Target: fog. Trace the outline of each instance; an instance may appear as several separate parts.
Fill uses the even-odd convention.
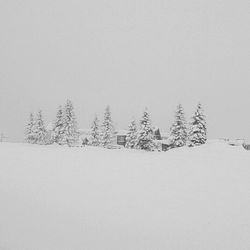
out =
[[[178,102],[183,104],[188,120],[192,114],[198,102],[202,102],[207,119],[209,138],[225,137],[250,139],[250,96],[250,34],[249,29],[250,17],[249,13],[250,3],[246,0],[235,1],[229,0],[191,1],[129,0],[99,0],[93,1],[75,0],[67,1],[63,0],[43,1],[22,0],[10,1],[2,0],[0,6],[0,131],[13,141],[22,140],[25,125],[31,111],[43,110],[46,121],[52,121],[55,117],[57,106],[64,103],[68,97],[73,101],[76,111],[79,127],[89,127],[95,114],[101,119],[106,105],[110,105],[114,122],[117,128],[126,128],[132,117],[139,119],[144,108],[148,107],[154,125],[159,126],[161,130],[168,131],[173,119],[173,115]]]

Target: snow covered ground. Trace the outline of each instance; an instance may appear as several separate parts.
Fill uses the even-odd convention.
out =
[[[163,153],[149,153],[137,151],[121,150],[109,150],[88,147],[82,148],[71,148],[55,146],[41,146],[22,144],[0,143],[0,249],[19,250],[126,250],[238,250],[250,250],[250,151],[246,151],[241,147],[232,147],[222,143],[214,142],[201,147],[191,148],[183,148]]]

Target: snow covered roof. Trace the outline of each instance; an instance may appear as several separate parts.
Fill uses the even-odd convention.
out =
[[[159,129],[161,136],[166,137],[170,136],[169,135],[169,133],[165,131],[162,131],[158,126],[154,126],[153,129],[154,133],[155,132]]]
[[[161,135],[163,137],[167,137],[165,138],[169,137],[169,132],[163,131],[162,130]]]
[[[169,136],[169,138],[161,140],[156,140],[157,143],[159,143],[163,144],[168,145],[172,144],[172,140]]]
[[[229,145],[233,145],[237,146],[238,145],[239,146],[243,144],[244,143],[244,139],[230,139],[227,141]]]
[[[128,134],[128,130],[122,129],[121,130],[117,130],[116,133],[118,135],[124,135],[124,136]]]

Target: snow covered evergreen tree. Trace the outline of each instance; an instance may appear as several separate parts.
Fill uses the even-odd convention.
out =
[[[100,134],[99,121],[97,116],[95,116],[95,117],[92,124],[91,128],[91,132],[89,144],[93,146],[99,146],[100,144]]]
[[[76,119],[72,102],[69,100],[67,100],[65,107],[63,121],[63,128],[62,139],[60,143],[61,144],[65,145],[66,144],[69,146],[73,146],[78,142],[79,138],[79,133],[77,127],[77,123]]]
[[[188,136],[188,145],[191,146],[195,146],[205,144],[207,139],[207,134],[206,121],[201,104],[199,103],[197,107],[197,109],[195,113],[191,119],[189,131]]]
[[[128,148],[132,149],[136,147],[135,146],[137,141],[137,130],[136,121],[133,119],[130,124],[129,126],[129,130],[127,135],[126,138],[126,143],[125,147]]]
[[[53,141],[59,144],[61,144],[63,143],[64,129],[64,116],[62,106],[59,106],[58,109],[56,117],[56,120],[54,124],[53,131]]]
[[[187,131],[186,122],[182,105],[180,103],[177,107],[177,110],[175,116],[175,120],[170,130],[171,135],[170,136],[171,139],[173,144],[172,146],[175,147],[181,147],[185,145],[186,145],[187,137]]]
[[[25,141],[29,143],[35,143],[34,128],[35,123],[34,118],[34,117],[33,113],[30,113],[29,121],[26,127],[25,132]]]
[[[156,146],[154,142],[154,136],[150,118],[147,110],[146,108],[140,121],[140,124],[139,129],[137,135],[136,143],[135,147],[138,149],[147,150],[147,151],[151,151],[155,150]]]
[[[112,143],[114,136],[114,128],[111,116],[110,108],[111,107],[107,106],[104,115],[104,120],[102,125],[101,138],[101,145],[104,147],[110,146]]]
[[[45,141],[46,135],[46,129],[44,123],[42,112],[41,110],[40,110],[37,115],[37,117],[34,124],[34,131],[33,129],[34,135],[34,143],[40,144],[42,145],[46,144],[46,139]]]

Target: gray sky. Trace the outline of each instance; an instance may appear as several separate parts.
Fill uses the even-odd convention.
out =
[[[178,103],[182,103],[189,119],[199,101],[203,104],[207,118],[209,137],[250,138],[250,4],[249,0],[131,0],[39,0],[0,0],[0,130],[13,140],[23,138],[24,127],[30,111],[36,112],[41,107],[47,121],[53,119],[58,105],[64,103],[68,97],[73,100],[80,127],[89,127],[96,112],[101,116],[106,105],[110,104],[114,121],[119,128],[126,128],[132,116],[139,119],[145,106],[147,106],[152,116],[153,123],[163,130],[168,130],[173,120],[173,114]]]

